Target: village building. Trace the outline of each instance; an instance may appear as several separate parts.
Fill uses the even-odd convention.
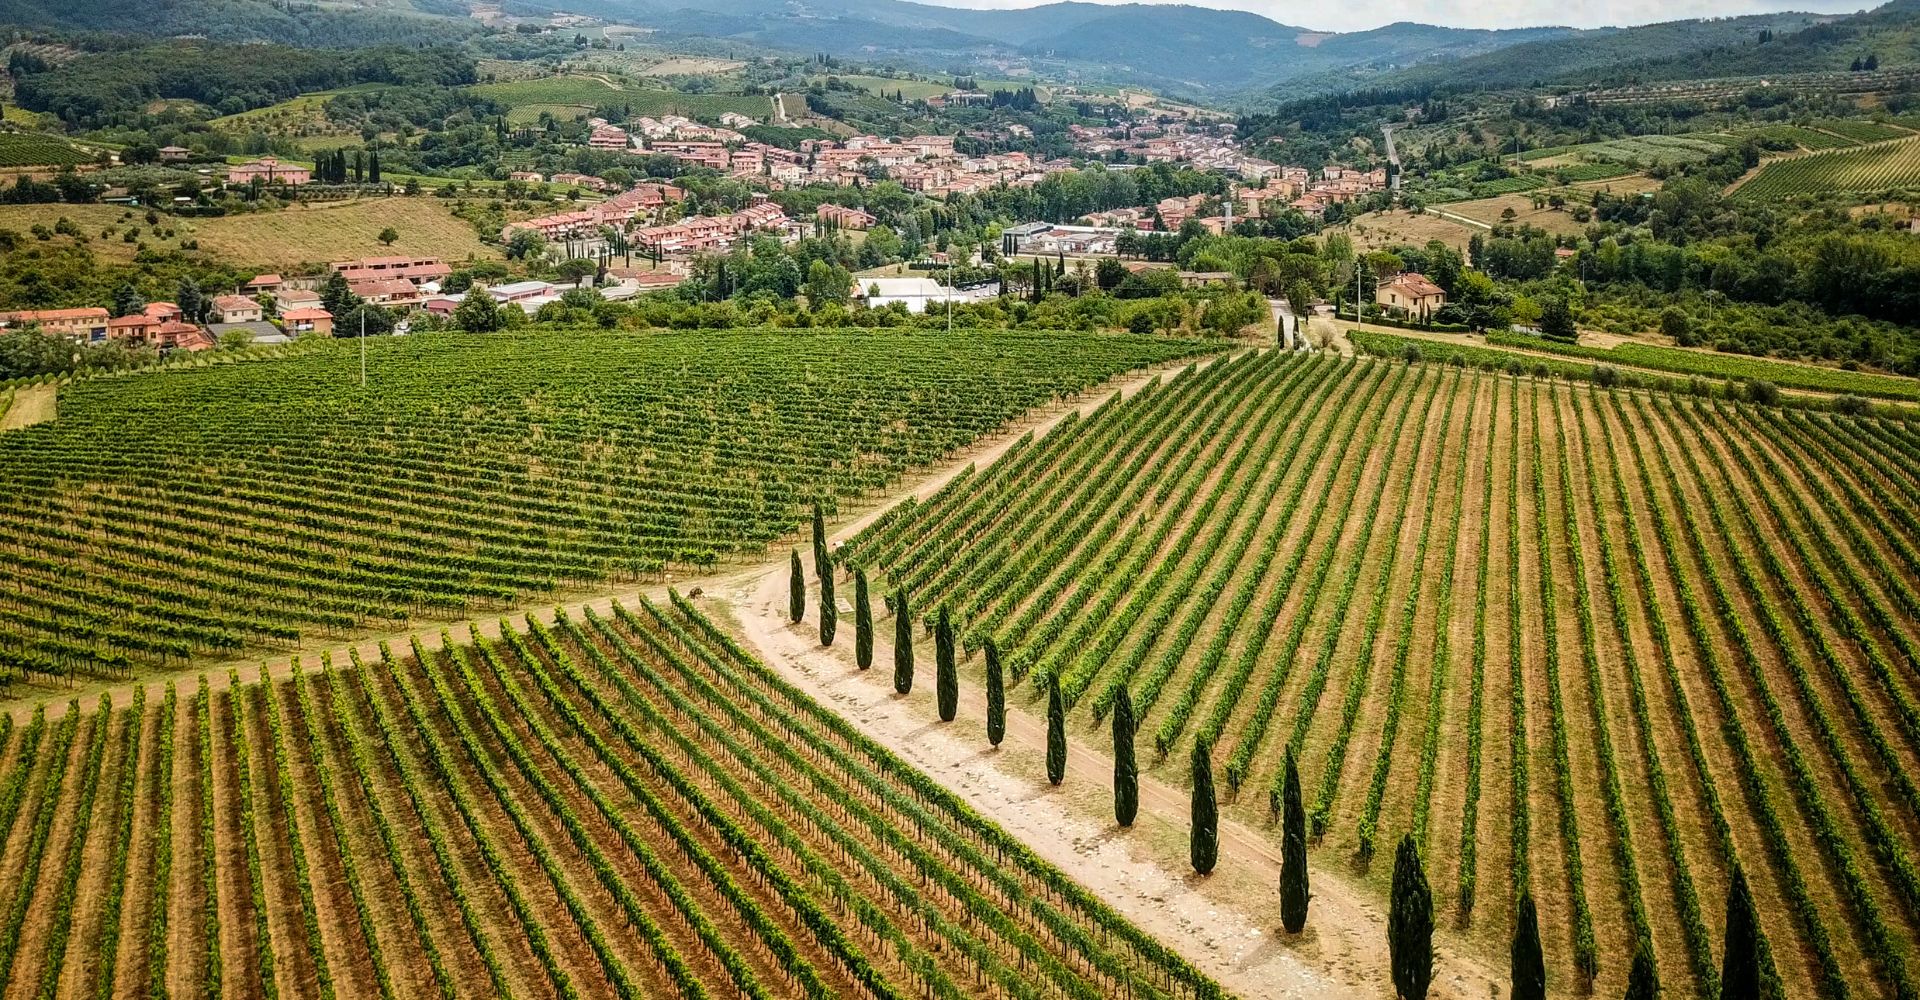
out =
[[[278,183],[294,186],[312,183],[312,170],[307,167],[281,163],[274,157],[266,157],[261,159],[229,168],[227,178],[228,185],[246,185],[258,181],[262,183]]]
[[[389,256],[331,263],[330,269],[343,275],[350,282],[378,278],[403,278],[417,285],[444,279],[452,273],[451,267],[436,257],[419,257]]]
[[[1446,295],[1443,289],[1418,272],[1405,272],[1377,286],[1376,303],[1385,308],[1426,322],[1446,304]]]
[[[283,311],[280,317],[287,331],[296,334],[305,334],[310,333],[325,336],[333,335],[333,316],[327,309],[318,307],[304,307]]]
[[[823,226],[836,229],[855,230],[865,230],[876,224],[878,220],[870,214],[857,208],[824,203],[817,207],[816,219]]]
[[[284,316],[288,310],[318,307],[322,298],[317,292],[305,289],[281,288],[273,294],[274,309],[276,314]]]
[[[210,312],[215,322],[226,324],[257,322],[264,319],[264,310],[260,303],[254,299],[243,295],[221,295],[213,299]]]
[[[262,274],[254,277],[244,285],[243,290],[246,294],[252,295],[261,294],[272,294],[280,290],[285,283],[281,275],[277,274]]]
[[[61,336],[78,341],[98,341],[106,336],[111,313],[105,308],[83,308],[0,312],[0,330],[15,329],[31,325],[39,328],[43,333]]]

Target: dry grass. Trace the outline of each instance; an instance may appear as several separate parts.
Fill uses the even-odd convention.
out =
[[[131,261],[140,244],[123,242],[127,227],[139,227],[138,240],[151,247],[178,248],[183,242],[197,241],[200,252],[242,265],[276,269],[362,256],[394,254],[434,255],[449,261],[499,257],[498,250],[481,242],[471,225],[456,217],[439,199],[395,197],[295,206],[279,211],[214,218],[181,218],[161,214],[158,226],[147,225],[144,211],[97,205],[48,205],[0,206],[0,227],[25,232],[35,223],[50,226],[63,215],[74,220],[91,239],[90,246],[104,261]],[[378,242],[378,234],[389,226],[400,234],[390,249]]]
[[[1477,231],[1465,225],[1431,214],[1416,214],[1401,210],[1365,214],[1333,230],[1348,235],[1359,249],[1366,250],[1405,245],[1423,246],[1436,238],[1451,247],[1464,251],[1471,236]],[[1441,206],[1450,210],[1455,206]]]

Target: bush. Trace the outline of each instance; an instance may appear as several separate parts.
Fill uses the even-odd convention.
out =
[[[1610,388],[1619,384],[1621,380],[1620,372],[1611,366],[1603,365],[1596,365],[1591,374],[1592,381],[1597,385]]]
[[[1748,381],[1745,385],[1745,395],[1748,401],[1761,405],[1772,406],[1778,405],[1780,401],[1780,390],[1774,383],[1764,380],[1756,379]]]

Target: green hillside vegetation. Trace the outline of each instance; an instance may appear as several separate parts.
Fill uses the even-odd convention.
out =
[[[0,132],[0,168],[77,165],[94,161],[94,155],[64,140],[53,137],[33,134]]]
[[[543,111],[563,120],[602,109],[652,116],[675,114],[709,120],[729,111],[763,120],[771,115],[771,102],[767,96],[739,94],[695,94],[628,84],[615,77],[564,75],[499,83],[479,84],[469,89],[474,94],[509,108],[508,121],[521,125],[537,120]]]

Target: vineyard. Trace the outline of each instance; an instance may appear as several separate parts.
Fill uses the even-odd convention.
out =
[[[502,630],[500,639],[413,647],[269,681],[139,688],[129,704],[71,705],[60,719],[0,720],[0,854],[10,878],[0,885],[0,991],[9,996],[538,997],[960,998],[973,996],[1215,998],[1222,989],[925,777],[780,680],[678,600]]]
[[[75,383],[61,392],[59,420],[0,435],[0,548],[11,570],[0,584],[0,681],[125,677],[138,669],[294,646],[303,640],[517,605],[530,595],[656,576],[671,565],[707,566],[790,533],[812,501],[861,498],[1038,405],[1128,369],[1198,351],[1196,342],[1051,334],[941,336],[866,332],[625,334],[581,330],[480,338],[432,334],[372,344],[364,390],[353,348],[335,342],[279,360]]]
[[[25,133],[0,132],[0,168],[39,167],[57,167],[92,163],[95,157],[65,141],[54,137]]]
[[[1636,942],[1648,945],[1669,996],[1716,995],[1726,890],[1737,863],[1758,899],[1769,996],[1915,996],[1920,890],[1912,849],[1920,837],[1920,544],[1920,437],[1903,425],[1432,365],[1269,353],[1206,365],[1063,424],[925,499],[897,506],[843,546],[838,557],[929,620],[949,613],[964,657],[962,685],[977,685],[989,637],[1007,668],[1010,702],[1032,713],[1057,686],[1072,740],[1104,747],[1109,713],[1127,696],[1142,762],[1163,782],[1185,786],[1193,746],[1209,747],[1227,815],[1281,839],[1275,819],[1286,757],[1297,757],[1316,861],[1382,890],[1392,866],[1373,856],[1409,832],[1422,847],[1439,910],[1487,951],[1504,954],[1522,889],[1538,901],[1553,991],[1621,995]]]
[[[1721,353],[1703,352],[1638,343],[1625,343],[1609,348],[1574,345],[1528,335],[1493,333],[1487,337],[1488,344],[1559,354],[1628,366],[1719,379],[1765,379],[1783,387],[1909,401],[1920,400],[1920,380]]]
[[[1735,190],[1735,196],[1743,199],[1764,200],[1839,192],[1872,192],[1920,186],[1920,136],[1907,139],[1834,150],[1772,162]]]

